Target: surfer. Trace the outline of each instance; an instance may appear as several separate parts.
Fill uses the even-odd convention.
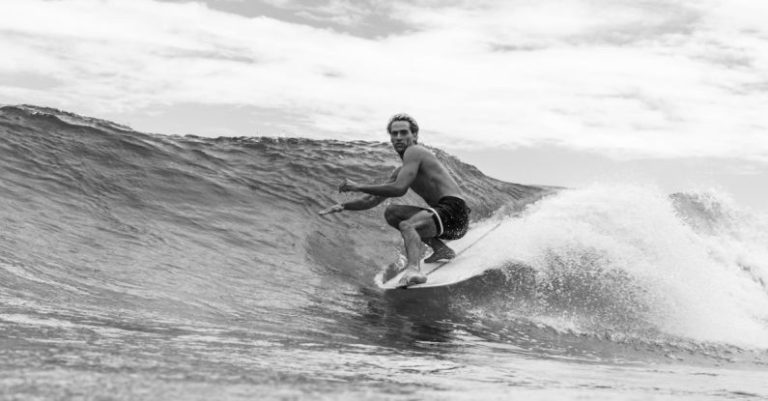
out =
[[[368,195],[354,200],[334,205],[319,212],[320,215],[340,212],[346,210],[365,210],[375,207],[387,198],[404,196],[409,188],[424,199],[430,208],[406,205],[389,205],[385,211],[385,218],[389,225],[399,230],[403,238],[406,252],[407,261],[400,284],[404,286],[427,282],[427,277],[421,272],[420,265],[421,249],[420,244],[421,240],[433,249],[433,253],[425,262],[430,263],[454,258],[456,253],[441,240],[457,240],[466,234],[468,227],[470,210],[467,206],[457,183],[451,176],[446,168],[431,151],[418,143],[419,126],[412,117],[405,113],[393,115],[386,126],[394,149],[402,159],[402,166],[395,169],[386,183],[366,185],[360,184],[346,178],[339,187],[339,192],[360,192]]]

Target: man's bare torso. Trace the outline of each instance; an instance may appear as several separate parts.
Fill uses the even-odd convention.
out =
[[[417,175],[409,187],[425,200],[429,205],[434,206],[442,197],[451,196],[462,198],[462,194],[457,183],[450,175],[446,167],[428,150],[422,146],[418,145],[413,145],[408,147],[407,152],[416,152],[416,156],[420,163]],[[399,167],[394,174],[396,176],[400,169]]]

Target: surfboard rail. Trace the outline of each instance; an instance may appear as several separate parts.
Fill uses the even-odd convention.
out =
[[[427,282],[408,286],[400,286],[399,282],[405,272],[400,272],[392,278],[384,282],[384,273],[386,269],[382,269],[373,279],[379,288],[386,290],[395,290],[429,288],[445,286],[456,284],[477,275],[481,274],[490,267],[478,268],[477,264],[472,262],[473,255],[469,251],[494,231],[502,225],[502,221],[495,222],[491,221],[483,223],[476,227],[471,228],[465,237],[452,243],[456,248],[456,256],[451,260],[434,263],[424,263],[422,260],[421,269],[427,277]]]

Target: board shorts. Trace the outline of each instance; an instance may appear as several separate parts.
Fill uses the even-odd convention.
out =
[[[471,210],[461,198],[450,196],[441,197],[436,206],[426,209],[432,212],[434,221],[437,229],[437,238],[441,239],[452,240],[458,239],[464,236],[468,230],[469,220],[469,214]]]

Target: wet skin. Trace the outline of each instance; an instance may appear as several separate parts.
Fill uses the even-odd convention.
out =
[[[446,169],[430,151],[417,143],[418,136],[411,131],[410,124],[406,121],[396,121],[391,124],[389,135],[394,149],[402,159],[403,165],[394,171],[387,183],[382,184],[362,185],[347,179],[339,187],[339,192],[361,192],[370,196],[347,203],[340,210],[329,208],[320,212],[323,214],[345,210],[360,210],[372,207],[389,197],[403,196],[409,188],[424,199],[428,205],[434,206],[444,196],[462,197],[459,186]],[[426,282],[426,276],[420,272],[421,241],[425,242],[432,247],[435,253],[430,259],[451,259],[455,253],[437,238],[438,229],[430,212],[414,206],[400,205],[390,205],[384,213],[388,223],[399,230],[403,238],[406,250],[407,262],[404,275],[400,283],[402,286]]]

